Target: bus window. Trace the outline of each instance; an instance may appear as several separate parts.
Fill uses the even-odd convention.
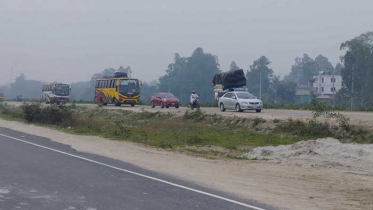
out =
[[[114,84],[115,80],[111,80],[111,88],[114,88]]]
[[[108,88],[109,87],[108,83],[109,85],[109,80],[106,80],[105,83],[105,88]]]

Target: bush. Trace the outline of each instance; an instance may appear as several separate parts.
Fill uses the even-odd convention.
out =
[[[330,125],[326,123],[321,123],[317,121],[313,120],[306,122],[299,120],[294,120],[291,118],[286,121],[280,124],[276,124],[275,131],[276,131],[284,133],[290,133],[294,135],[300,136],[321,137],[329,137],[333,136]]]
[[[258,124],[264,123],[267,121],[262,118],[256,117],[253,119],[253,125],[254,127],[260,125]]]
[[[204,115],[202,111],[200,110],[198,110],[194,112],[190,112],[187,110],[184,115],[183,118],[183,119],[188,120],[194,120],[199,121],[204,119]]]
[[[74,107],[73,106],[69,107],[63,105],[55,106],[50,106],[43,108],[40,103],[33,103],[29,104],[24,104],[22,105],[22,109],[24,114],[24,118],[27,122],[32,123],[32,122],[37,123],[49,124],[56,125],[65,124],[69,125],[73,123],[72,111]]]
[[[22,106],[22,108],[24,115],[25,120],[30,123],[32,122],[36,122],[40,121],[41,105],[40,103],[34,103],[28,104],[24,103]]]
[[[0,114],[6,116],[8,116],[14,118],[22,118],[23,114],[22,115],[22,110],[20,110],[14,107],[9,106],[7,103],[0,103]]]

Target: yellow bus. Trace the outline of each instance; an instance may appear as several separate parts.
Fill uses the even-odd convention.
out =
[[[115,76],[111,78],[104,78],[96,80],[95,91],[95,102],[104,104],[102,105],[113,104],[116,106],[121,106],[121,104],[130,104],[132,107],[139,103],[140,95],[140,89],[141,83],[139,80],[131,78],[123,77],[116,78]]]
[[[4,97],[5,98],[3,93],[0,93],[0,102],[4,101]]]

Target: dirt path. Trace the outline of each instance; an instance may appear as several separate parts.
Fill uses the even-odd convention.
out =
[[[292,165],[278,164],[265,161],[210,160],[169,151],[138,145],[132,143],[107,140],[99,137],[71,135],[50,129],[14,122],[0,120],[0,126],[31,134],[49,138],[54,141],[70,145],[76,150],[101,155],[128,162],[141,167],[176,177],[185,180],[191,181],[210,188],[234,194],[245,199],[251,199],[283,209],[328,209],[332,210],[373,209],[373,177],[371,176],[348,173],[339,169],[319,167],[301,167]]]

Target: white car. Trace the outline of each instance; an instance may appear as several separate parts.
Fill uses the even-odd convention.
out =
[[[220,109],[223,113],[226,110],[236,110],[237,112],[241,112],[245,110],[254,110],[259,113],[262,109],[263,107],[263,103],[259,98],[258,100],[255,96],[248,92],[240,91],[234,91],[232,92],[228,92],[221,97],[219,98],[218,103]]]

